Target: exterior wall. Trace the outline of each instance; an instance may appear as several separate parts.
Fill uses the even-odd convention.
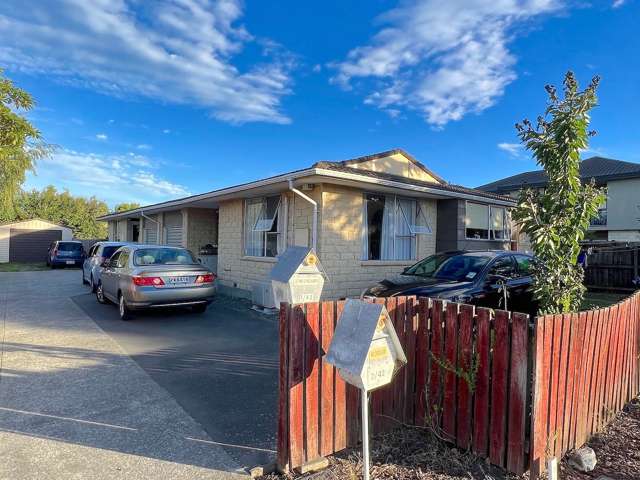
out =
[[[640,230],[608,230],[607,241],[633,242],[640,242]]]
[[[606,229],[615,231],[630,230],[636,233],[640,228],[640,179],[629,179],[625,180],[610,181],[607,185],[607,222]]]
[[[212,209],[190,208],[186,210],[186,226],[184,238],[186,239],[186,248],[197,254],[201,247],[207,244],[218,245],[218,211]]]
[[[128,225],[128,219],[124,219],[122,220],[117,221],[116,227],[116,231],[115,240],[118,241],[127,241]]]
[[[222,291],[250,299],[252,285],[257,282],[265,282],[275,262],[275,258],[244,257],[243,252],[243,235],[244,199],[221,202],[219,209],[218,242],[218,282],[223,287]]]
[[[45,230],[61,230],[62,233],[61,240],[73,240],[73,233],[71,229],[37,219],[25,221],[0,226],[0,263],[5,263],[9,262],[10,248],[10,230],[15,229],[36,230],[40,229]]]
[[[322,218],[320,224],[320,246],[319,257],[329,279],[324,288],[323,297],[329,299],[360,295],[364,289],[388,276],[400,273],[405,267],[413,264],[416,260],[398,261],[370,261],[362,260],[362,247],[364,191],[360,190],[332,185],[324,185],[322,196]],[[432,235],[417,235],[417,260],[435,253],[435,239],[437,235],[437,217],[436,200],[421,200],[421,204],[432,227]]]
[[[370,160],[363,162],[348,165],[352,168],[361,169],[377,172],[382,172],[386,173],[423,181],[436,183],[440,182],[410,161],[403,155],[398,153],[385,157]]]
[[[111,241],[116,241],[117,231],[117,221],[112,220],[107,222],[108,224],[108,240]]]
[[[466,239],[466,232],[465,222],[466,212],[466,200],[446,200],[438,202],[438,232],[436,245],[438,251],[455,250],[489,250],[487,249],[509,250],[511,246],[510,241],[492,240],[486,240]]]

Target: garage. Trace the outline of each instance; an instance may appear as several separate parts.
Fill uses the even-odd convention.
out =
[[[0,225],[0,263],[15,262],[44,262],[49,245],[53,242],[59,240],[71,240],[73,237],[72,229],[43,220],[39,219],[28,220]]]

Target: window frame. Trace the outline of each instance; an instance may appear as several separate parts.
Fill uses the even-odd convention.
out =
[[[400,196],[402,195],[388,194],[368,191],[363,193],[363,210],[362,215],[363,221],[361,251],[362,261],[383,262],[392,261],[390,262],[413,261],[418,260],[418,235],[432,235],[432,229],[426,214],[419,198]],[[393,220],[391,223],[393,230],[393,253],[392,258],[383,258],[382,248],[381,246],[379,258],[375,259],[371,258],[371,254],[369,240],[369,230],[368,201],[371,196],[383,197],[385,204],[383,208],[386,208],[386,203],[389,198],[393,198]],[[410,258],[398,258],[396,243],[398,238],[403,239],[411,238]],[[414,202],[416,209],[416,217],[414,222],[410,222],[400,200]],[[408,234],[397,232],[397,223],[399,218],[402,218],[407,227]],[[381,238],[384,237],[383,224],[384,226],[384,217],[380,226]],[[425,231],[420,231],[420,216],[424,221],[424,227]],[[364,247],[366,242],[366,253]]]
[[[476,241],[488,241],[511,242],[512,229],[510,211],[507,206],[493,205],[465,200],[465,206],[464,229],[465,240]],[[468,210],[469,203],[470,204],[487,207],[487,238],[478,238],[470,237],[468,234],[469,227],[467,226]],[[493,211],[494,209],[503,211],[503,226],[502,230],[504,237],[502,238],[496,238],[495,231],[496,231],[493,227]]]
[[[242,251],[244,257],[267,258],[276,258],[281,251],[281,243],[282,233],[281,229],[282,211],[282,194],[276,194],[259,197],[245,198],[243,204],[243,240]],[[253,223],[252,232],[262,234],[262,250],[260,255],[253,254],[248,252],[247,238],[248,234],[247,230],[248,224],[248,207],[259,203],[263,204],[256,220]],[[260,217],[267,214],[268,203],[268,199],[277,197],[278,199],[274,214],[271,220],[271,226],[269,230],[261,229],[255,229],[261,221],[268,220]],[[275,255],[267,255],[269,242],[269,238],[275,236],[276,240],[276,248]],[[271,230],[275,227],[275,231]]]

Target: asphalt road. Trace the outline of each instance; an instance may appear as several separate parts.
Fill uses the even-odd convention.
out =
[[[73,301],[111,337],[152,379],[169,392],[188,414],[202,426],[214,443],[220,444],[231,458],[248,467],[270,462],[275,459],[278,383],[278,330],[277,317],[260,314],[250,309],[246,303],[220,296],[203,315],[181,310],[143,312],[137,313],[132,321],[120,321],[115,305],[100,305],[88,288],[78,286],[79,295],[72,297]]]

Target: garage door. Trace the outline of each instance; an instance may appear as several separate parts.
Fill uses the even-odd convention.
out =
[[[59,230],[32,230],[10,229],[10,245],[9,258],[10,262],[45,262],[48,248],[51,243],[62,238],[62,232]]]

